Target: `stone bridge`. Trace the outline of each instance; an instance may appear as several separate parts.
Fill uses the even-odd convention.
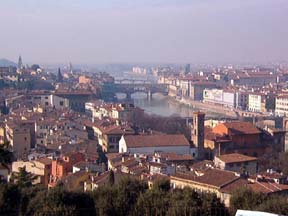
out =
[[[126,94],[126,99],[130,100],[133,93],[139,92],[143,92],[147,94],[147,99],[151,99],[154,93],[160,93],[164,95],[168,95],[168,90],[167,85],[163,84],[152,83],[148,83],[148,81],[144,83],[142,83],[136,80],[132,83],[123,83],[125,82],[117,83],[107,83],[103,84],[102,89],[102,95],[104,99],[112,100],[115,99],[116,93],[122,93]]]

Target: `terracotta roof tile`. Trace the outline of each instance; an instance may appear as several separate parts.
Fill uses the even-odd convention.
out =
[[[164,146],[188,146],[190,145],[188,141],[185,137],[184,135],[174,135],[163,134],[159,135],[125,135],[124,138],[128,147],[145,147]]]
[[[177,173],[174,175],[175,177],[184,179],[212,186],[219,188],[239,178],[239,176],[235,176],[237,175],[233,172],[217,169],[216,169],[210,168],[212,169],[208,169],[198,176],[192,175],[188,173]]]
[[[257,159],[258,158],[248,156],[241,154],[236,153],[232,153],[230,154],[226,154],[218,156],[215,157],[217,157],[222,161],[226,163],[234,163],[241,162],[256,161]]]

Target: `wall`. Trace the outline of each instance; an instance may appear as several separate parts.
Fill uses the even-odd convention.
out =
[[[257,171],[257,161],[250,161],[246,162],[232,163],[227,164],[219,159],[218,157],[215,157],[214,162],[216,167],[221,169],[224,170],[232,171],[240,173],[241,171],[242,173],[242,168],[245,167],[245,170],[250,174],[255,174]]]
[[[261,101],[261,95],[253,94],[249,94],[248,99],[248,110],[254,112],[261,112],[261,106],[262,108]]]

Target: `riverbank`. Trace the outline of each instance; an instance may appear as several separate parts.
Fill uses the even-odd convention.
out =
[[[189,107],[193,109],[202,111],[206,113],[211,113],[214,117],[214,115],[218,117],[223,117],[238,118],[238,116],[236,112],[230,108],[211,104],[207,104],[199,101],[195,101],[190,99],[183,99],[185,98],[179,99],[169,96],[168,97],[169,102],[181,104]]]

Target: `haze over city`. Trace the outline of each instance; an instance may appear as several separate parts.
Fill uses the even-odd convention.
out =
[[[25,1],[15,0],[1,1],[0,24],[1,28],[0,57],[16,61],[20,53],[25,58],[25,62],[51,63],[72,62],[85,64],[141,62],[192,63],[261,62],[281,61],[288,58],[288,45],[286,41],[288,37],[288,29],[284,26],[288,18],[288,2],[284,0],[255,0],[245,1],[237,0],[233,1],[225,0],[214,1],[210,0],[157,0],[140,1],[130,0],[121,1],[111,0],[106,1],[78,0],[57,0],[43,1],[29,0]]]

